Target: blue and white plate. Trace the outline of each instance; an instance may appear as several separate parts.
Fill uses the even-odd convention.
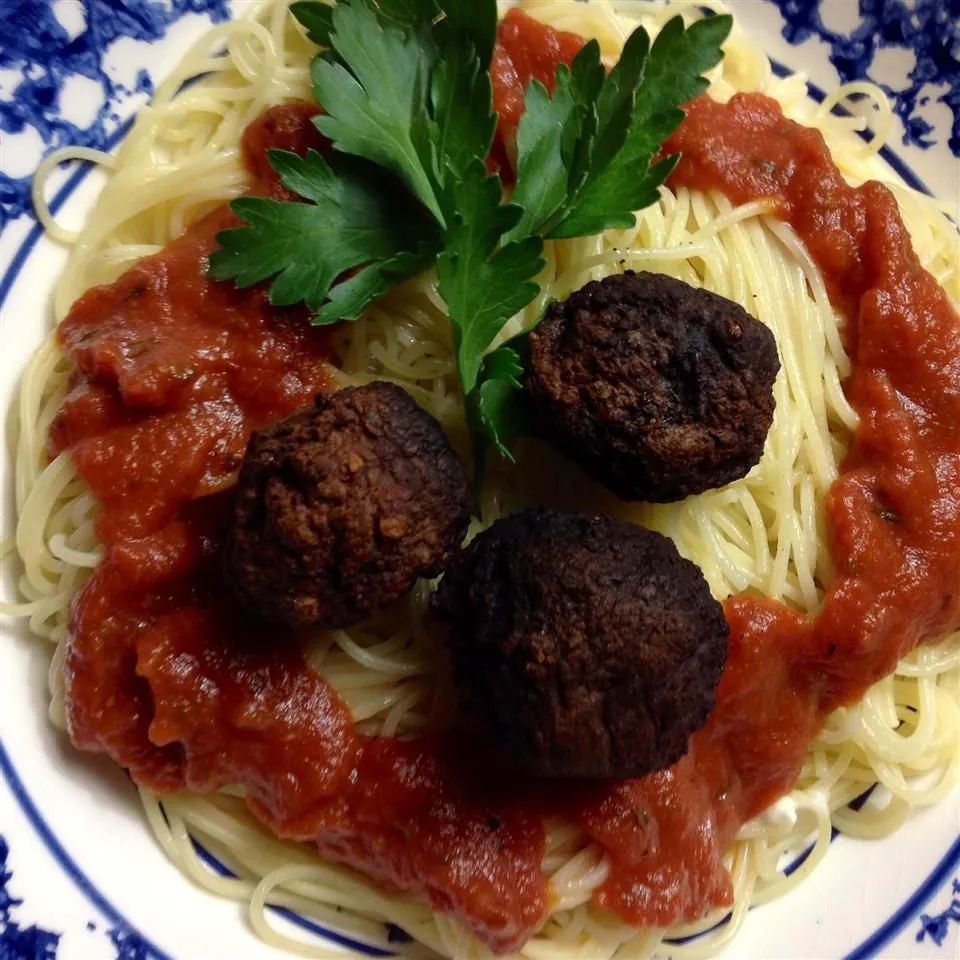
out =
[[[74,960],[172,958],[179,960],[245,960],[287,956],[258,941],[247,926],[243,907],[199,891],[169,864],[146,828],[134,789],[123,773],[105,758],[78,754],[46,719],[47,652],[22,624],[7,622],[0,655],[0,959]],[[110,149],[122,135],[127,121],[197,33],[229,14],[229,0],[0,0],[0,308],[2,312],[0,407],[8,410],[23,364],[50,324],[49,291],[66,255],[42,236],[29,204],[29,178],[44,152],[67,143]],[[813,95],[842,81],[869,79],[884,86],[896,110],[897,132],[884,156],[909,183],[926,185],[957,212],[960,176],[960,0],[733,0],[731,7],[783,70],[802,70],[813,79]],[[870,843],[838,839],[813,879],[782,900],[751,912],[742,933],[723,956],[750,958],[960,958],[960,799],[960,793],[916,816],[891,838]],[[54,204],[66,224],[79,223],[97,190],[96,176],[78,168],[61,172]],[[13,511],[11,462],[3,460],[3,534],[9,537]],[[10,597],[14,585],[8,569],[3,594]]]

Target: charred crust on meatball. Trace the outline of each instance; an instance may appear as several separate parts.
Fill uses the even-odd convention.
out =
[[[227,583],[246,608],[263,619],[301,626],[343,627],[358,622],[410,590],[417,578],[437,575],[462,541],[469,521],[469,493],[463,466],[435,419],[419,407],[405,391],[385,381],[317,396],[315,405],[253,434],[242,466],[223,559]]]
[[[773,334],[734,302],[665,275],[629,272],[588,284],[564,302],[552,305],[542,323],[531,333],[525,388],[535,432],[549,441],[622,499],[670,502],[742,478],[760,459],[774,413],[773,385],[780,366]]]
[[[670,766],[685,754],[689,735],[704,724],[713,706],[715,690],[726,660],[728,628],[720,605],[712,597],[700,569],[680,556],[672,541],[652,531],[613,518],[530,510],[496,523],[471,543],[448,569],[433,600],[434,610],[449,624],[448,643],[465,714],[516,767],[535,775],[558,777],[636,777]]]

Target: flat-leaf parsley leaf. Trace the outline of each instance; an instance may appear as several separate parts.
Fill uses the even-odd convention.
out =
[[[666,23],[652,46],[642,27],[629,36],[617,65],[607,73],[596,41],[588,41],[571,64],[558,66],[552,94],[536,80],[528,86],[517,136],[517,184],[508,200],[499,178],[484,167],[496,128],[490,69],[497,26],[496,0],[341,0],[334,6],[302,0],[290,7],[313,41],[325,49],[312,63],[314,94],[325,112],[313,121],[334,146],[331,163],[312,151],[302,158],[274,151],[269,155],[285,186],[307,202],[245,197],[233,202],[232,209],[247,225],[219,234],[220,248],[210,259],[211,275],[245,286],[272,278],[271,299],[275,304],[308,303],[318,324],[357,318],[374,298],[434,263],[453,327],[458,371],[479,455],[487,439],[507,456],[506,441],[524,428],[521,339],[490,349],[508,321],[537,297],[544,238],[571,238],[635,224],[635,212],[654,202],[677,157],[653,158],[684,116],[681,106],[707,88],[702,74],[719,62],[731,17],[711,16],[686,28],[679,16]]]
[[[261,197],[244,197],[232,202],[231,209],[248,225],[218,234],[219,248],[210,257],[209,271],[215,279],[234,278],[238,287],[248,287],[275,275],[270,291],[270,302],[281,307],[304,301],[323,322],[360,316],[365,306],[387,286],[373,282],[374,275],[392,278],[392,284],[423,269],[437,254],[440,232],[396,185],[387,183],[383,171],[369,164],[337,158],[332,165],[312,149],[304,157],[287,151],[270,151],[269,158],[286,188],[313,202],[292,203]],[[359,265],[366,268],[347,290],[338,290],[335,302],[341,304],[342,312],[334,316],[326,303],[335,279]]]

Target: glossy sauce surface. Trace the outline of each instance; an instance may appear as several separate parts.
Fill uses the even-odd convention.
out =
[[[863,421],[828,504],[832,548],[839,574],[819,618],[811,621],[774,602],[734,597],[726,605],[732,649],[710,721],[693,737],[689,754],[673,768],[633,782],[541,785],[488,774],[469,748],[435,738],[409,742],[358,736],[336,692],[306,666],[295,638],[278,628],[254,627],[234,610],[219,575],[219,538],[232,478],[250,430],[305,405],[327,383],[326,342],[298,312],[271,310],[262,290],[241,292],[206,279],[204,258],[230,213],[218,211],[112,284],[84,294],[60,329],[61,342],[78,367],[77,382],[51,432],[55,449],[72,448],[80,473],[105,504],[98,526],[107,557],[75,601],[67,666],[67,710],[74,743],[110,754],[141,783],[162,790],[245,784],[251,810],[277,834],[308,841],[390,886],[424,892],[436,909],[455,914],[497,950],[514,948],[533,932],[549,905],[543,873],[544,817],[561,814],[577,821],[606,850],[612,869],[595,899],[632,923],[666,925],[729,902],[732,888],[720,858],[740,825],[792,786],[809,742],[830,708],[856,698],[915,644],[958,624],[960,609],[960,321],[933,280],[919,267],[889,193],[873,184],[854,191],[844,185],[817,136],[784,120],[773,102],[750,96],[723,108],[698,100],[672,146],[685,152],[674,182],[723,190],[736,201],[770,196],[810,246],[844,315],[854,368],[847,390]],[[513,13],[502,26],[495,78],[505,144],[515,130],[517,85],[575,54],[583,40],[559,37]],[[277,190],[261,160],[265,146],[316,146],[307,107],[270,110],[245,136],[246,156],[261,191]]]

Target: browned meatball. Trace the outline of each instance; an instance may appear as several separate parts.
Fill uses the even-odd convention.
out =
[[[448,569],[433,600],[437,612],[451,624],[449,643],[455,674],[468,715],[481,722],[490,740],[521,768],[537,775],[564,777],[636,777],[671,765],[686,752],[689,735],[705,723],[726,658],[728,628],[720,606],[712,597],[698,567],[680,557],[672,541],[646,529],[606,517],[531,510],[498,522],[476,538]]]
[[[663,275],[629,272],[587,285],[564,302],[554,304],[530,338],[530,358],[525,386],[536,431],[623,499],[670,502],[743,477],[761,457],[774,412],[773,384],[780,366],[773,334],[732,301]]]
[[[402,389],[384,382],[317,396],[314,406],[252,435],[242,468],[225,553],[226,580],[246,607],[263,618],[295,625],[345,626],[356,622],[409,591],[418,577],[437,575],[464,538],[469,517],[469,496],[463,467],[435,419],[420,408]]]

